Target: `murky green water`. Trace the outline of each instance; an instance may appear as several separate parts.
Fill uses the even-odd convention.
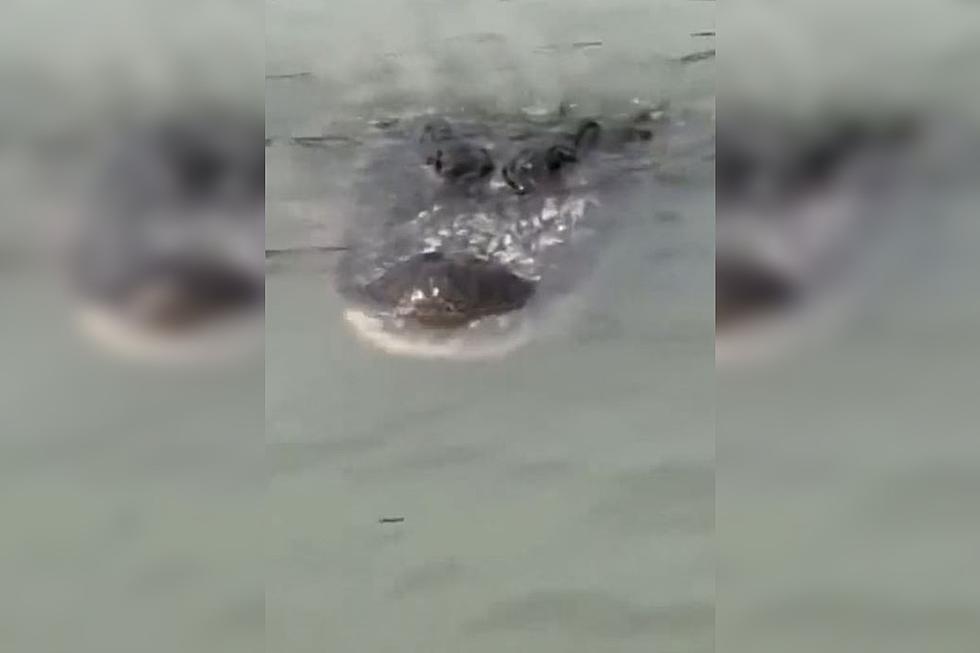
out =
[[[268,267],[266,359],[224,372],[157,375],[108,360],[77,341],[45,277],[25,272],[0,242],[0,296],[8,308],[0,327],[0,509],[5,533],[0,551],[0,649],[14,651],[206,651],[499,653],[785,651],[974,651],[977,640],[976,421],[976,197],[949,196],[950,214],[930,231],[940,244],[910,276],[896,281],[845,335],[762,374],[715,373],[713,322],[714,199],[710,180],[676,174],[650,189],[649,209],[624,215],[574,301],[510,358],[468,364],[394,358],[359,343],[341,317],[343,305],[333,289],[333,254],[315,251],[274,258]],[[635,101],[710,109],[714,96],[713,62],[683,65],[676,59],[715,45],[693,33],[715,27],[714,3],[685,0],[492,0],[354,3],[290,0],[266,5],[268,248],[295,249],[338,244],[349,212],[348,171],[360,145],[340,139],[327,147],[295,147],[290,137],[348,136],[356,123],[439,107],[500,115],[549,110],[570,100],[588,112],[617,112]],[[805,112],[838,92],[860,107],[915,97],[973,99],[971,44],[978,25],[968,2],[883,4],[735,2],[728,20],[760,21],[772,39],[728,42],[743,67],[725,74],[762,98]],[[152,38],[159,21],[118,41],[97,28],[110,15],[125,37],[133,3],[104,0],[65,10],[62,23],[16,6],[33,21],[4,33],[5,46],[45,42],[43,62],[61,71],[50,86],[29,84],[5,95],[3,119],[40,129],[59,122],[64,108],[88,120],[123,85],[129,93],[160,93],[150,65],[168,45]],[[195,8],[195,59],[246,61],[234,40],[260,42],[261,16],[214,1]],[[123,59],[150,70],[144,87],[104,72],[97,62]],[[4,186],[4,209],[9,210],[17,181]],[[952,73],[923,76],[922,61]],[[853,43],[871,44],[856,58]]]
[[[636,220],[605,253],[606,259],[581,294],[576,312],[507,359],[472,363],[399,359],[361,345],[341,317],[342,304],[333,292],[328,263],[275,269],[268,278],[266,418],[274,559],[269,582],[267,637],[276,651],[313,651],[329,640],[337,650],[497,651],[503,649],[574,651],[712,650],[714,568],[711,545],[714,519],[713,354],[710,300],[713,212],[712,194],[691,192],[676,221]],[[405,518],[403,523],[380,524],[387,517]]]
[[[273,559],[267,597],[269,647],[278,651],[487,651],[711,651],[714,639],[713,249],[714,203],[709,179],[664,182],[632,214],[616,216],[619,226],[600,254],[598,269],[581,284],[568,309],[541,324],[536,339],[507,358],[472,363],[396,358],[361,344],[342,318],[343,303],[333,289],[331,254],[276,257],[268,276],[266,407]],[[582,103],[584,110],[623,110],[633,101],[710,99],[704,69],[688,76],[668,60],[700,47],[689,32],[710,26],[710,12],[687,3],[494,3],[396,3],[370,19],[351,7],[337,9],[328,28],[317,10],[270,12],[269,73],[313,73],[271,81],[267,101],[270,135],[277,139],[268,149],[268,245],[277,249],[339,243],[351,198],[343,192],[358,145],[341,143],[321,149],[291,146],[288,137],[346,133],[345,119],[438,108],[504,115],[528,108],[554,109],[563,100]],[[353,74],[367,75],[363,84],[349,85]]]

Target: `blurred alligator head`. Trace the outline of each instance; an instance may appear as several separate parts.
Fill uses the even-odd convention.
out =
[[[144,125],[120,135],[103,162],[90,206],[71,251],[75,288],[89,315],[97,314],[99,323],[134,337],[153,338],[161,342],[187,338],[217,326],[261,315],[264,296],[264,172],[263,123],[248,116],[211,113],[200,115],[182,115]]]
[[[816,323],[819,308],[822,318],[830,316],[826,309],[839,310],[848,294],[862,282],[859,271],[877,231],[887,223],[884,201],[895,186],[903,150],[912,138],[914,125],[908,120],[829,118],[817,125],[803,125],[753,112],[733,111],[718,125],[716,173],[717,213],[716,242],[716,329],[722,356],[739,356],[735,349],[758,333],[762,349],[777,345],[771,326]],[[784,328],[782,336],[792,337]]]

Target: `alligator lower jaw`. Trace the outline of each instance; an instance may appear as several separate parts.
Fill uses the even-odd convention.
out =
[[[194,329],[168,330],[136,321],[113,306],[82,302],[76,312],[77,325],[83,335],[105,353],[143,363],[176,365],[230,362],[247,356],[260,350],[264,335],[264,323],[262,310],[225,315],[197,325]]]
[[[794,307],[800,298],[799,291],[791,281],[780,277],[777,273],[755,268],[750,265],[732,264],[720,262],[716,269],[716,330],[722,331],[761,319],[765,319],[786,312]]]
[[[430,308],[426,307],[413,306],[394,312],[395,320],[405,328],[412,328],[429,331],[436,333],[457,331],[463,329],[473,328],[483,322],[496,321],[502,324],[506,324],[512,315],[520,311],[522,306],[496,309],[490,308],[464,312],[445,310],[438,306]]]
[[[787,355],[791,355],[819,342],[829,333],[839,328],[855,305],[857,288],[804,289],[775,273],[743,269],[736,271],[721,266],[718,275],[728,274],[728,282],[723,284],[720,276],[717,290],[715,354],[717,364],[726,367],[750,367],[773,362]]]
[[[264,285],[261,279],[242,273],[226,270],[221,277],[196,285],[181,284],[166,278],[146,280],[121,293],[108,298],[82,294],[77,299],[79,324],[85,334],[95,340],[95,344],[112,352],[142,359],[180,361],[221,357],[223,352],[244,351],[247,343],[260,342],[263,323]]]
[[[156,298],[141,298],[135,304],[108,308],[116,309],[120,316],[138,327],[162,337],[181,337],[207,328],[211,325],[238,319],[262,312],[262,301],[246,303],[235,302],[226,304],[219,302],[212,303],[200,302],[194,298],[178,297],[162,299],[156,304]],[[146,304],[139,305],[145,300]]]
[[[476,323],[485,316],[461,314],[424,313],[408,313],[398,317],[402,322],[412,324],[418,328],[436,332],[449,332],[467,328]]]
[[[394,355],[413,358],[470,361],[499,358],[507,355],[526,344],[531,338],[530,326],[522,315],[512,313],[483,317],[454,328],[441,328],[426,326],[387,314],[382,314],[357,307],[351,307],[344,311],[344,317],[357,339],[372,348]]]
[[[407,310],[392,310],[353,303],[347,310],[354,311],[377,323],[380,327],[391,333],[403,334],[407,337],[435,340],[457,337],[461,334],[469,331],[480,330],[485,334],[506,332],[523,319],[523,309],[519,308],[475,313],[465,313],[431,312]]]

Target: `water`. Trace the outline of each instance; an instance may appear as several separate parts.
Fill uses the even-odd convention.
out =
[[[54,300],[51,281],[33,270],[5,275],[0,285],[0,298],[19,309],[6,313],[0,354],[8,367],[0,379],[0,473],[5,494],[0,508],[5,524],[4,551],[0,561],[6,589],[1,598],[0,643],[8,651],[194,650],[239,652],[263,650],[264,576],[260,552],[252,544],[261,533],[256,510],[263,488],[261,361],[216,374],[157,374],[120,363],[93,349],[73,331],[64,302]]]
[[[267,642],[276,651],[447,651],[711,651],[714,642],[713,279],[714,202],[710,179],[665,167],[663,179],[631,191],[642,194],[598,253],[598,265],[535,331],[535,339],[506,358],[472,362],[396,358],[360,342],[341,316],[346,304],[333,288],[336,253],[309,251],[274,256],[267,279],[266,410],[273,561],[267,593]],[[710,13],[689,3],[561,3],[473,2],[457,6],[393,2],[374,18],[346,6],[333,11],[329,28],[318,11],[270,10],[269,73],[312,73],[270,82],[267,104],[269,121],[267,246],[281,251],[342,244],[351,207],[349,167],[368,145],[335,138],[311,148],[289,143],[292,136],[357,136],[362,119],[398,117],[434,108],[475,115],[522,116],[555,110],[563,99],[586,111],[613,112],[668,98],[680,106],[703,106],[706,70],[687,73],[667,60],[698,48],[689,32],[709,28]],[[683,171],[690,161],[675,153],[663,159]],[[374,64],[386,70],[383,84],[363,70]],[[361,42],[360,31],[372,31],[372,45]],[[601,41],[601,46],[572,46],[577,41]],[[374,55],[389,53],[387,70]]]
[[[542,651],[646,650],[661,643],[682,650],[709,650],[713,639],[713,399],[712,262],[713,200],[710,191],[682,188],[660,198],[659,212],[622,217],[627,224],[602,253],[602,262],[564,314],[542,325],[537,339],[505,359],[471,363],[396,358],[362,345],[342,318],[344,303],[334,292],[329,253],[279,265],[268,275],[266,419],[275,556],[268,597],[268,639],[278,651],[313,651],[329,638],[338,650],[493,651],[523,646]],[[404,524],[378,524],[383,517],[404,517]]]
[[[976,168],[945,167],[938,190],[920,182],[902,209],[929,207],[913,216],[915,228],[903,234],[902,254],[889,259],[871,297],[862,301],[851,322],[826,339],[766,370],[720,374],[717,399],[717,539],[719,550],[717,631],[719,650],[763,652],[803,651],[975,651],[980,600],[974,583],[978,537],[974,507],[980,461],[977,456],[975,395],[977,310],[973,292],[976,264],[975,182],[949,183],[950,177],[975,180]],[[976,143],[975,64],[976,6],[953,2],[791,2],[776,4],[747,1],[719,3],[719,23],[723,26],[719,78],[722,112],[726,97],[749,98],[806,120],[816,120],[831,107],[875,116],[906,109],[955,132],[962,143]]]
[[[715,44],[691,33],[714,28],[714,3],[646,0],[325,3],[269,2],[267,9],[268,224],[267,248],[308,251],[269,259],[266,363],[228,374],[156,377],[109,363],[76,342],[42,278],[16,273],[4,242],[0,294],[4,300],[0,425],[4,537],[0,646],[4,650],[449,652],[710,651],[717,648],[738,651],[974,651],[977,634],[976,530],[976,196],[950,194],[951,219],[929,221],[940,252],[893,286],[846,336],[762,375],[715,375],[712,324],[713,197],[710,183],[678,173],[660,180],[648,213],[626,217],[570,305],[531,343],[506,359],[462,364],[391,357],[357,342],[341,317],[343,304],[333,289],[334,254],[308,248],[338,244],[350,204],[345,175],[359,145],[339,139],[322,148],[290,146],[290,137],[348,136],[366,119],[387,119],[436,107],[506,115],[554,110],[563,100],[579,102],[583,111],[616,112],[636,99],[702,108],[713,103],[714,69],[710,58],[686,67],[673,60]],[[730,2],[726,31],[738,16],[769,26],[745,40],[748,92],[806,114],[830,96],[861,108],[888,100],[921,107],[974,98],[976,16],[973,2],[792,3]],[[15,52],[23,40],[60,71],[51,82],[4,94],[5,136],[62,121],[62,109],[87,119],[126,93],[168,94],[145,77],[134,86],[96,63],[122,59],[153,71],[164,45],[143,36],[161,28],[102,30],[106,10],[124,26],[135,3],[106,0],[64,7],[61,24],[0,21],[19,38],[1,40]],[[232,3],[212,2],[194,16],[197,61],[246,60],[251,48],[215,48],[215,36],[262,44],[261,14],[228,16]]]

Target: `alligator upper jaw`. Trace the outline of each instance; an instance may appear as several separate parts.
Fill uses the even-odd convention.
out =
[[[164,268],[145,275],[136,276],[119,288],[110,293],[83,293],[83,303],[99,307],[101,311],[128,325],[132,329],[162,337],[180,337],[187,336],[225,322],[261,315],[264,302],[264,284],[262,279],[249,272],[229,266],[185,263]]]
[[[793,280],[775,270],[748,262],[721,260],[716,264],[716,328],[720,331],[724,331],[787,312],[797,305],[801,299],[802,292]]]
[[[410,324],[423,330],[456,330],[467,327],[484,318],[504,315],[522,309],[532,297],[536,288],[535,283],[516,274],[503,265],[470,254],[460,253],[424,252],[404,260],[392,267],[365,288],[366,294],[379,309],[404,324]]]
[[[225,365],[250,360],[260,351],[264,329],[264,284],[261,278],[232,269],[211,270],[209,278],[201,278],[199,270],[195,275],[196,283],[178,274],[160,274],[133,280],[126,287],[109,294],[80,290],[75,302],[74,317],[81,336],[105,354],[140,364],[171,366]]]

